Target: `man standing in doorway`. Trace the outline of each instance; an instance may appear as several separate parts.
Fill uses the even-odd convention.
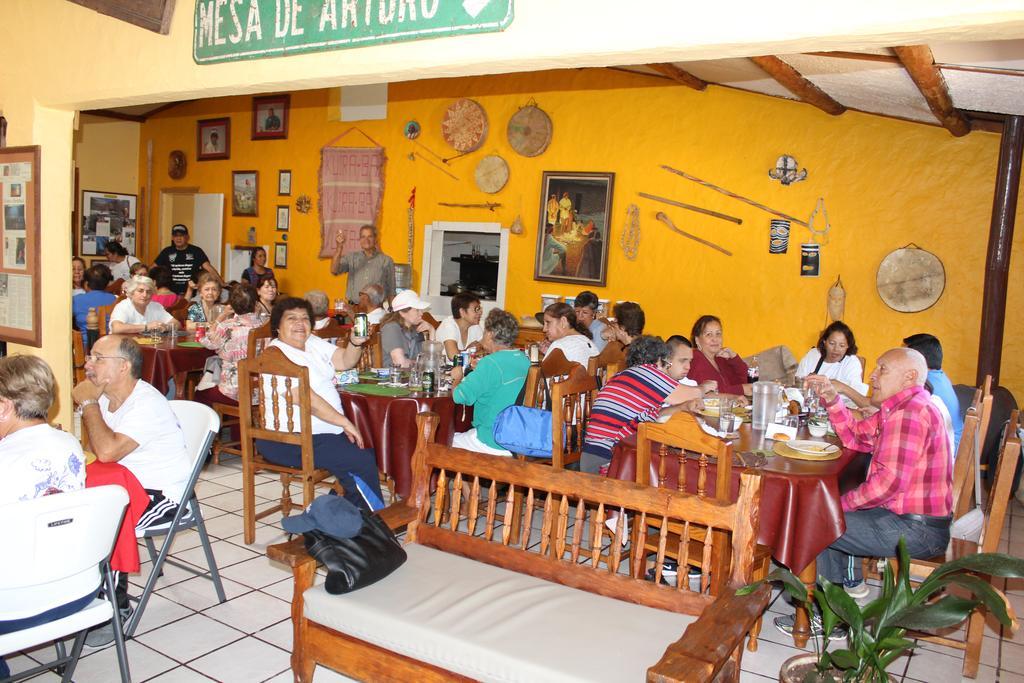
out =
[[[219,274],[210,262],[204,250],[197,246],[189,244],[189,231],[186,225],[177,224],[171,229],[172,245],[162,250],[155,260],[155,264],[169,268],[172,275],[172,283],[170,288],[178,295],[184,295],[190,282],[196,282],[200,273],[204,270],[211,273],[223,284]]]
[[[346,288],[346,298],[349,303],[358,304],[360,291],[370,284],[378,284],[383,288],[385,296],[389,301],[395,294],[395,272],[393,259],[379,250],[377,230],[374,225],[363,225],[359,232],[360,251],[344,254],[345,234],[342,230],[337,233],[335,243],[335,253],[332,260],[331,269],[333,275],[349,272]]]

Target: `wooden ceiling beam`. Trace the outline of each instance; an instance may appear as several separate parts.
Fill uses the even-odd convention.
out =
[[[653,63],[645,65],[649,68],[656,71],[661,74],[666,76],[679,83],[699,91],[706,90],[708,83],[672,63]]]
[[[938,67],[936,66],[932,52],[926,44],[916,46],[901,46],[892,48],[909,75],[917,86],[935,117],[953,135],[959,137],[967,134],[971,129],[969,122],[953,105],[946,83]]]
[[[840,115],[846,111],[846,107],[838,102],[806,78],[790,65],[776,56],[757,56],[749,58],[775,80],[801,100],[818,108],[831,115]]]
[[[145,123],[147,116],[129,114],[107,109],[97,109],[93,110],[83,111],[80,113],[101,117],[140,123]]]

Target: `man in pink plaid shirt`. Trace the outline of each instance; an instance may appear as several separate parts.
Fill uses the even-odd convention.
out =
[[[843,583],[848,593],[855,598],[866,597],[868,591],[861,578],[860,557],[895,557],[898,540],[902,536],[912,557],[927,558],[942,554],[948,545],[952,500],[951,456],[942,416],[931,402],[925,386],[928,370],[925,359],[918,351],[898,347],[883,354],[869,380],[872,389],[871,402],[879,410],[859,421],[839,398],[829,379],[820,375],[809,375],[805,385],[815,388],[826,404],[832,425],[844,447],[873,454],[866,479],[861,485],[843,495],[841,499],[847,531],[817,557],[817,573],[833,583]],[[779,617],[775,624],[783,631],[792,632],[792,617]]]

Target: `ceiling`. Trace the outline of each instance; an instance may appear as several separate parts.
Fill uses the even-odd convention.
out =
[[[849,109],[933,125],[945,125],[955,135],[962,135],[974,129],[1000,130],[1003,115],[1024,115],[1024,40],[935,43],[929,46],[867,50],[860,52],[826,52],[622,66],[615,68],[679,81],[683,85],[703,90],[708,84],[730,87],[764,95],[804,101],[837,115]],[[173,102],[93,111],[89,113],[140,121],[179,103]]]
[[[848,109],[937,125],[941,122],[896,48],[858,52],[821,52],[801,54],[783,54],[775,56],[795,72],[795,77],[817,88],[829,99]],[[910,48],[923,54],[935,75],[931,90],[945,90],[954,115],[960,115],[975,128],[991,128],[991,122],[1000,121],[1004,115],[1024,115],[1024,40],[941,43]],[[706,83],[795,100],[805,99],[786,87],[787,79],[775,77],[755,61],[757,57],[671,63],[673,67]],[[669,78],[679,76],[662,65],[635,65],[623,69]],[[688,85],[685,77],[676,79]],[[929,47],[932,59],[927,60]]]

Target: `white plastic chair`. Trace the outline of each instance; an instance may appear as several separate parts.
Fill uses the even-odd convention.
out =
[[[66,493],[56,494],[0,506],[0,525],[8,553],[0,564],[0,621],[11,621],[30,617],[66,604],[98,591],[103,580],[107,597],[94,599],[79,611],[68,616],[0,636],[0,653],[5,655],[55,640],[58,658],[53,662],[15,675],[10,680],[20,680],[54,668],[63,669],[63,682],[70,682],[83,647],[88,629],[113,619],[117,657],[123,683],[130,683],[130,674],[115,596],[115,586],[109,560],[128,500],[128,493],[120,486],[102,486]],[[62,638],[77,633],[70,656],[66,652]]]
[[[125,625],[125,634],[130,637],[134,635],[165,562],[209,579],[213,582],[219,603],[225,602],[226,598],[200,508],[194,489],[215,436],[219,432],[220,420],[218,415],[211,407],[192,401],[177,400],[169,402],[184,433],[187,449],[192,462],[192,469],[174,520],[167,526],[146,529],[139,534],[145,541],[153,566],[144,588],[137,601],[137,606]],[[208,571],[203,572],[168,557],[175,536],[178,530],[196,527],[208,565]],[[158,554],[153,539],[157,536],[166,536]]]

